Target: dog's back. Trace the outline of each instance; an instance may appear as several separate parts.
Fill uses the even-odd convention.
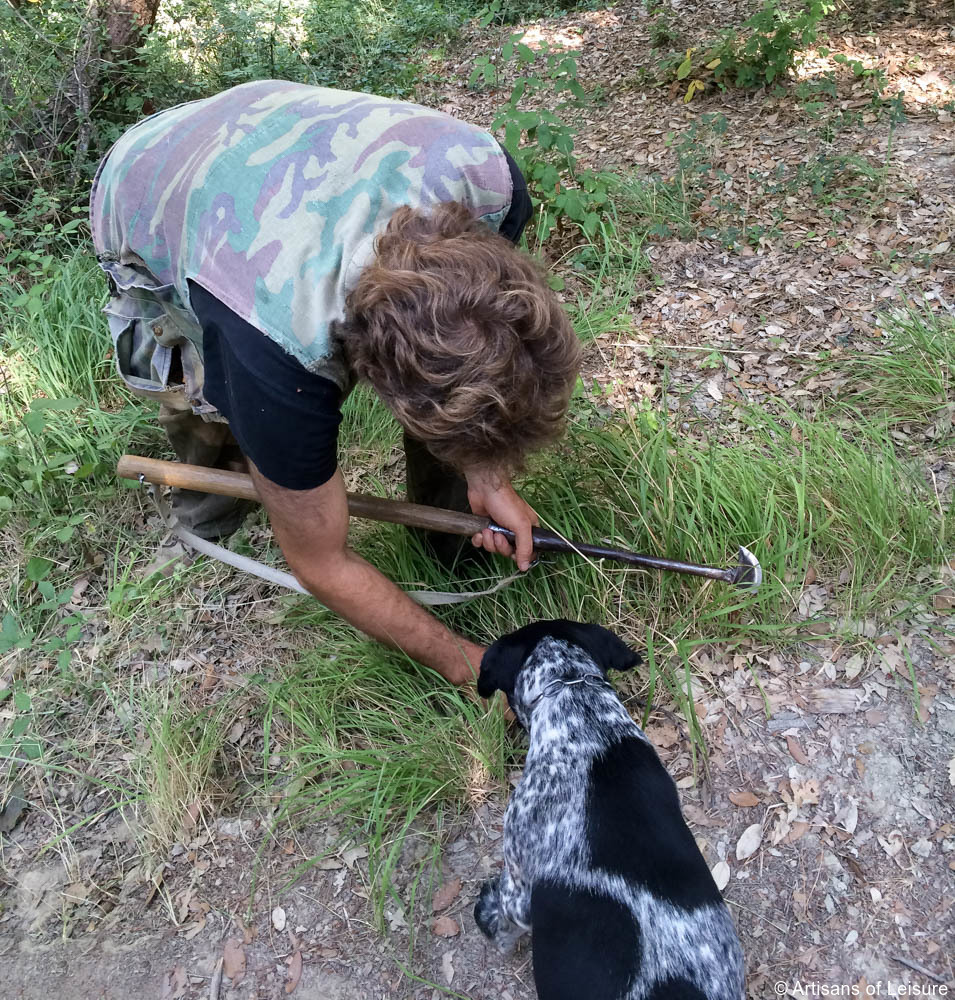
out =
[[[681,814],[675,786],[654,751],[634,725],[636,733],[615,741],[591,759],[585,794],[583,832],[585,865],[535,882],[530,901],[535,976],[541,1000],[577,997],[682,1000],[739,1000],[742,994],[742,958],[733,924],[707,866]]]
[[[520,914],[522,892],[529,897],[519,923],[531,926],[535,977],[540,1000],[740,1000],[743,994],[743,960],[733,922],[681,812],[676,787],[639,727],[633,722],[606,680],[601,654],[611,650],[609,667],[633,665],[605,637],[611,634],[594,626],[575,626],[596,631],[597,644],[587,642],[592,633],[556,630],[529,646],[508,696],[518,717],[531,733],[523,778],[508,804],[504,833],[505,868],[498,895],[502,910]]]

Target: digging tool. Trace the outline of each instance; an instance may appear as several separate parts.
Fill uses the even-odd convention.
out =
[[[669,571],[709,578],[732,584],[742,589],[755,590],[762,581],[762,571],[756,556],[740,545],[736,565],[724,569],[635,553],[621,548],[570,541],[547,529],[536,527],[532,530],[534,549],[538,552],[571,552],[598,559],[608,559],[639,567]],[[348,511],[352,516],[469,537],[488,528],[514,542],[514,533],[482,516],[389,499],[348,493]],[[259,501],[252,479],[248,474],[129,455],[125,455],[118,461],[117,472],[120,477],[186,489]]]

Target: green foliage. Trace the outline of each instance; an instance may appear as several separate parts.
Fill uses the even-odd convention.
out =
[[[519,73],[513,81],[508,102],[496,113],[491,130],[502,132],[503,143],[520,167],[538,212],[537,235],[541,242],[564,220],[579,226],[588,237],[595,234],[608,199],[611,178],[607,173],[579,169],[574,150],[576,129],[568,122],[568,116],[588,98],[578,79],[576,54],[572,52],[551,49],[546,44],[535,50],[521,41],[524,33],[515,33],[503,46],[498,63],[486,56],[476,58],[469,85],[498,86],[504,67],[512,63]],[[554,104],[554,111],[541,106],[545,102]]]
[[[366,90],[387,96],[406,97],[413,93],[415,86],[427,71],[427,56],[421,51],[426,42],[433,45],[444,41],[467,17],[467,10],[453,0],[396,0],[392,3],[370,0],[357,4],[344,0],[326,0],[320,4],[312,4],[304,23],[308,33],[307,41],[309,74],[314,82],[347,89]]]
[[[77,140],[78,124],[63,58],[82,38],[84,19],[80,6],[65,0],[50,0],[45,4],[0,5],[0,76],[3,80],[3,101],[0,105],[0,208],[15,212],[31,207],[35,210],[44,193],[75,191],[80,183],[83,166],[78,157]]]
[[[42,755],[43,749],[41,741],[31,733],[33,722],[32,700],[28,692],[20,688],[14,688],[11,702],[13,710],[13,718],[5,736],[0,736],[0,762],[9,761],[20,762],[38,760]],[[5,689],[0,694],[0,705],[6,702],[11,689]],[[4,630],[7,624],[6,618],[4,622]]]
[[[687,103],[712,80],[720,87],[752,88],[770,85],[787,77],[796,64],[799,52],[815,42],[821,20],[834,8],[833,0],[803,0],[791,8],[782,6],[778,0],[764,0],[763,6],[743,23],[740,29],[723,31],[715,43],[685,50],[683,55],[675,54],[661,60],[665,75],[676,82],[688,81],[684,99]]]
[[[781,7],[778,0],[766,0],[762,8],[743,23],[745,38],[725,36],[713,53],[713,57],[722,60],[715,70],[717,80],[745,88],[770,84],[786,76],[795,65],[798,52],[814,42],[817,36],[819,23],[834,7],[832,0],[806,0],[791,11]]]
[[[407,98],[430,72],[441,45],[476,12],[504,21],[549,14],[573,6],[526,0],[496,0],[489,8],[468,0],[359,0],[163,0],[156,23],[138,51],[121,59],[111,51],[104,20],[97,16],[98,7],[65,0],[46,0],[42,3],[0,4],[0,76],[4,83],[0,122],[0,282],[21,277],[42,278],[55,256],[75,246],[90,183],[99,160],[124,130],[147,114],[254,79],[275,78]],[[573,196],[569,196],[569,214],[584,215]]]
[[[29,285],[8,285],[0,297],[0,373],[0,527],[14,531],[25,566],[7,582],[6,611],[0,639],[0,655],[8,648],[29,648],[39,656],[52,658],[60,674],[69,671],[72,651],[82,632],[85,616],[65,609],[72,597],[75,574],[61,568],[64,551],[94,549],[105,528],[92,513],[116,493],[115,462],[133,438],[143,439],[144,410],[133,403],[112,373],[109,338],[99,307],[103,294],[101,272],[88,254],[79,253],[65,261],[55,257],[43,264],[42,276]]]
[[[408,95],[423,71],[422,45],[442,40],[469,15],[465,5],[449,0],[402,0],[390,5],[377,0],[350,3],[345,0],[249,0],[177,0],[164,6],[165,16],[148,41],[149,63],[161,58],[177,60],[182,74],[191,78],[204,95],[253,79],[274,78],[351,89],[368,90],[391,96]]]
[[[476,15],[482,28],[493,24],[502,25],[510,25],[539,18],[560,16],[573,10],[586,9],[598,9],[600,5],[596,0],[569,0],[565,3],[557,2],[552,3],[545,0],[494,0],[477,11]]]
[[[388,899],[405,906],[390,884],[407,837],[426,810],[459,809],[471,797],[485,795],[488,784],[503,781],[507,753],[506,724],[499,710],[486,717],[483,708],[398,653],[358,637],[344,624],[324,621],[322,650],[310,655],[281,681],[268,685],[265,731],[268,735],[267,754],[280,751],[281,764],[275,787],[283,793],[278,818],[299,824],[336,817],[339,843],[329,842],[329,849],[356,842],[369,845],[369,870],[379,926]]]
[[[155,26],[133,57],[120,59],[110,49],[106,29],[97,7],[65,0],[45,0],[41,3],[0,4],[0,70],[4,100],[0,110],[0,283],[13,277],[41,278],[53,256],[77,245],[74,238],[98,161],[124,130],[147,114],[254,79],[278,78],[406,97],[429,69],[425,45],[439,43],[476,10],[468,0],[364,0],[356,4],[340,0],[164,0]]]
[[[955,443],[955,319],[911,306],[880,318],[880,324],[885,332],[884,342],[874,344],[870,351],[843,354],[825,359],[820,365],[820,373],[837,380],[836,400],[879,421],[883,421],[905,439],[906,434],[924,436],[937,448],[951,452]]]

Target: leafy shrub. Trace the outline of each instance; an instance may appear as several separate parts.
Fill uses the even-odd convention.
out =
[[[763,6],[744,22],[740,31],[725,30],[713,45],[687,49],[684,57],[674,56],[663,61],[665,71],[679,82],[688,81],[684,100],[689,101],[697,93],[705,89],[708,80],[712,80],[722,87],[752,88],[770,84],[787,76],[795,66],[799,52],[815,41],[820,22],[834,7],[832,0],[806,0],[795,9],[781,7],[779,0],[764,0]]]
[[[717,80],[745,88],[769,84],[787,75],[795,66],[798,52],[814,42],[817,36],[819,22],[834,8],[833,0],[810,0],[799,10],[788,11],[779,6],[778,0],[766,0],[762,8],[746,21],[742,27],[750,32],[745,39],[726,35],[713,55],[722,60],[715,69]]]
[[[566,119],[574,108],[588,99],[578,79],[576,54],[562,50],[553,50],[544,44],[536,51],[521,41],[522,33],[515,33],[503,47],[499,63],[484,55],[476,60],[469,83],[496,86],[500,81],[501,67],[513,62],[522,73],[514,79],[508,101],[497,113],[492,123],[492,131],[501,131],[504,145],[520,167],[535,205],[539,209],[538,236],[543,242],[564,219],[578,225],[590,237],[596,232],[602,211],[608,199],[610,175],[590,170],[580,170],[574,151],[575,128]],[[558,97],[555,111],[540,107],[540,102]]]
[[[483,28],[491,24],[510,25],[529,20],[560,16],[574,10],[585,9],[597,9],[602,5],[596,0],[566,0],[566,2],[548,2],[548,0],[494,0],[478,11],[477,16]]]

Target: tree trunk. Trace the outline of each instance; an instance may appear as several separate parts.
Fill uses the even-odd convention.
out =
[[[155,21],[159,6],[160,0],[105,0],[105,19],[111,59],[115,61],[133,61],[136,50],[142,43]]]

